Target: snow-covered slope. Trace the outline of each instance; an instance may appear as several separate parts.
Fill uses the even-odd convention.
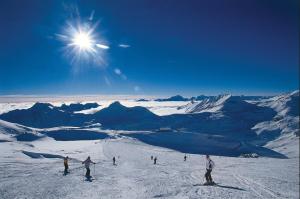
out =
[[[223,107],[225,102],[233,96],[229,95],[219,95],[219,96],[207,98],[203,98],[201,101],[197,102],[192,102],[188,104],[185,106],[179,107],[179,109],[185,109],[185,112],[188,113],[193,113],[210,112],[214,112],[218,111]]]
[[[27,141],[31,141],[39,139],[45,136],[34,129],[21,125],[0,120],[0,142],[13,141],[11,140]]]
[[[203,100],[199,101],[195,101],[183,106],[182,106],[177,109],[184,109],[186,114],[187,113],[195,113],[212,112],[210,113],[221,112],[234,113],[236,114],[244,112],[254,112],[261,108],[260,107],[248,102],[243,99],[246,97],[240,96],[234,96],[227,94],[225,95],[221,95],[214,97],[204,98]]]
[[[299,156],[299,90],[293,92],[281,95],[268,99],[256,102],[259,106],[269,107],[273,109],[278,113],[276,115],[273,119],[269,121],[259,123],[252,128],[262,139],[261,141],[265,142],[267,147],[273,149],[290,156]]]
[[[188,155],[187,161],[183,161],[184,153],[144,144],[131,139],[119,138],[119,139],[96,141],[77,141],[61,142],[45,139],[31,142],[29,146],[19,142],[0,143],[0,194],[3,199],[19,198],[44,199],[70,199],[85,198],[94,199],[98,198],[109,199],[117,198],[128,199],[166,198],[173,199],[196,198],[288,198],[294,199],[299,198],[299,159],[247,158],[236,158],[212,156],[215,166],[212,176],[217,185],[213,186],[203,186],[205,169],[205,157],[201,155]],[[84,168],[81,163],[88,156],[98,164],[91,167],[91,174],[95,179],[91,182],[84,180]],[[69,155],[70,159],[69,163],[70,171],[69,175],[63,176],[63,161],[61,157]],[[158,157],[157,165],[153,165],[150,156]],[[113,156],[117,157],[116,166],[111,165]]]
[[[293,116],[299,116],[299,90],[297,90],[290,93],[286,93],[275,97],[259,101],[258,102],[259,105],[262,106],[267,106],[272,108],[277,111],[277,112],[279,116],[284,116],[288,115]]]

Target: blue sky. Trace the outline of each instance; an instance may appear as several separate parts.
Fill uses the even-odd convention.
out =
[[[100,94],[122,94],[167,95],[177,94],[190,95],[227,93],[240,94],[275,94],[298,89],[299,77],[299,37],[299,2],[295,0],[284,1],[250,0],[210,0],[166,1],[136,0],[123,1],[115,0],[87,0],[81,1],[29,0],[25,1],[13,0],[1,0],[0,5],[0,94],[53,94],[57,95]],[[72,35],[67,34],[67,22],[77,24],[97,25],[93,33],[98,43],[106,45],[109,49],[94,48],[97,52],[78,61],[73,60],[79,53],[74,53],[71,48],[66,48],[69,44],[61,39],[61,35],[70,37],[68,41],[72,40]],[[93,60],[101,58],[101,62]]]

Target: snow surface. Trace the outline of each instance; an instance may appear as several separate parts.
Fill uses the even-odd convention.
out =
[[[6,142],[0,144],[0,174],[1,178],[0,185],[0,194],[2,199],[17,198],[41,198],[45,199],[52,198],[126,198],[130,199],[135,198],[214,198],[299,198],[299,158],[285,159],[261,158],[234,158],[211,156],[217,165],[212,174],[214,181],[218,184],[214,186],[203,186],[205,167],[205,157],[201,155],[188,155],[187,162],[182,161],[184,154],[171,150],[147,145],[134,140],[126,138],[110,139],[94,141],[71,141],[65,142],[46,138],[25,144],[21,142]],[[97,164],[92,169],[93,182],[84,181],[84,169],[81,163],[89,154]],[[70,156],[70,174],[63,176],[63,160],[52,156]],[[150,159],[151,155],[158,157],[158,164],[154,166]],[[117,158],[117,166],[112,165],[112,156]]]

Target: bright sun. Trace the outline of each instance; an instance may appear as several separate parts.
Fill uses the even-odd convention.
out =
[[[89,35],[88,33],[84,32],[77,32],[72,39],[72,44],[79,48],[81,50],[86,50],[88,51],[93,49],[93,41]]]
[[[91,61],[96,64],[101,66],[106,64],[104,59],[105,54],[104,51],[109,49],[109,45],[105,45],[104,39],[100,37],[96,32],[96,30],[98,23],[92,24],[91,22],[87,23],[80,22],[80,20],[76,20],[72,21],[68,21],[65,28],[63,34],[57,34],[58,38],[65,43],[64,51],[65,55],[69,57],[72,64],[76,65],[84,62],[81,61]]]

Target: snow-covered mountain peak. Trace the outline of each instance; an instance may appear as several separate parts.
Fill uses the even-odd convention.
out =
[[[298,96],[299,98],[299,90],[296,90],[290,93],[292,94],[289,95],[294,96]]]
[[[216,105],[220,105],[225,103],[227,101],[233,97],[231,94],[222,94],[224,95],[220,95],[216,97]]]
[[[204,99],[198,102],[190,103],[186,106],[181,108],[186,108],[186,112],[191,113],[211,112],[216,112],[223,108],[224,104],[229,103],[227,102],[237,100],[236,97],[229,94],[225,94],[223,95],[219,95],[215,97],[212,97]]]
[[[299,116],[299,90],[297,90],[292,92],[276,96],[269,99],[264,100],[258,104],[262,106],[267,106],[272,108],[277,111],[278,116],[285,116],[290,115],[295,116]]]

